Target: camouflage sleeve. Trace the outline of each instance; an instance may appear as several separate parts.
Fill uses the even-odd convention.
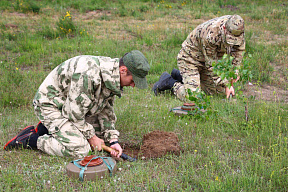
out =
[[[202,52],[204,56],[205,60],[205,65],[208,69],[209,68],[213,65],[212,64],[214,61],[217,62],[217,46],[210,43],[209,42],[207,39],[203,38],[202,39]]]
[[[92,104],[91,98],[93,98],[92,82],[88,80],[88,76],[84,73],[85,74],[79,73],[74,73],[72,77],[71,85],[69,91],[68,96],[63,106],[62,111],[63,116],[68,119],[81,131],[85,138],[89,139],[95,135],[95,131],[92,125],[86,122],[85,120],[85,116],[87,112],[91,109],[92,105]]]
[[[112,139],[118,139],[119,135],[119,130],[118,132],[115,128],[115,125],[117,118],[114,112],[113,106],[114,104],[114,98],[115,97],[111,98],[105,107],[102,111],[98,116],[99,123],[101,128],[101,132],[104,136],[105,141],[109,141],[108,142]]]
[[[237,66],[241,64],[243,57],[243,55],[245,51],[245,42],[240,46],[233,46],[233,48],[231,50],[231,56],[235,57],[234,58],[232,62],[233,65]]]

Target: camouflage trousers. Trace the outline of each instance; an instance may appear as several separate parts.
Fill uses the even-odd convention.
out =
[[[178,55],[177,58],[177,64],[183,79],[183,84],[179,82],[175,83],[173,87],[173,91],[177,98],[181,100],[182,101],[187,101],[186,97],[188,93],[189,88],[192,92],[199,88],[199,90],[203,90],[206,94],[211,95],[216,93],[221,94],[225,94],[225,83],[227,83],[227,81],[222,81],[221,78],[214,74],[212,70],[212,67],[208,68],[206,67],[204,62],[200,62],[194,59],[185,52],[186,51],[181,50]]]
[[[46,153],[51,155],[64,156],[71,156],[80,158],[86,156],[91,148],[89,143],[82,133],[74,126],[72,122],[62,116],[61,112],[56,108],[52,106],[43,106],[39,107],[38,105],[34,106],[36,115],[42,123],[48,130],[49,133],[39,137],[37,141],[37,148],[42,151]]]

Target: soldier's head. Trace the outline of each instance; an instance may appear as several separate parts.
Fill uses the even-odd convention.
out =
[[[138,50],[134,50],[132,51],[127,53],[120,59],[119,63],[120,79],[120,83],[121,87],[126,86],[130,86],[134,87],[135,86],[141,89],[144,89],[148,87],[146,76],[147,75],[150,68],[149,64],[147,60],[143,54],[139,51]]]
[[[234,15],[230,17],[225,24],[225,34],[226,38],[225,40],[227,44],[234,45],[240,45],[243,43],[244,39],[244,21],[242,17],[238,15]]]

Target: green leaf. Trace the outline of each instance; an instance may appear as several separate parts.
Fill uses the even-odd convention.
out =
[[[197,101],[197,98],[192,96],[190,96],[189,99],[191,101]]]
[[[225,79],[225,74],[223,74],[225,73],[221,74],[220,78],[223,80]]]

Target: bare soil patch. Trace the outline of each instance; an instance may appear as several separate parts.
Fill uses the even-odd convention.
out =
[[[8,15],[10,15],[16,17],[27,17],[27,14],[17,12],[13,12]]]
[[[4,26],[7,28],[16,28],[17,30],[18,26],[19,25],[11,24],[5,24]]]
[[[260,86],[252,85],[247,85],[245,88],[244,92],[243,90],[244,95],[248,96],[253,96],[256,98],[254,99],[260,100],[278,102],[283,102],[287,103],[288,101],[288,90],[285,90],[272,85],[264,85]]]
[[[231,11],[235,11],[239,10],[239,8],[235,6],[231,5],[227,5],[223,6],[222,4],[221,8],[225,8],[230,10]]]
[[[102,10],[93,10],[95,11],[90,11],[85,14],[84,14],[82,18],[85,20],[89,20],[95,18],[103,16],[111,16],[111,12],[110,11]]]

